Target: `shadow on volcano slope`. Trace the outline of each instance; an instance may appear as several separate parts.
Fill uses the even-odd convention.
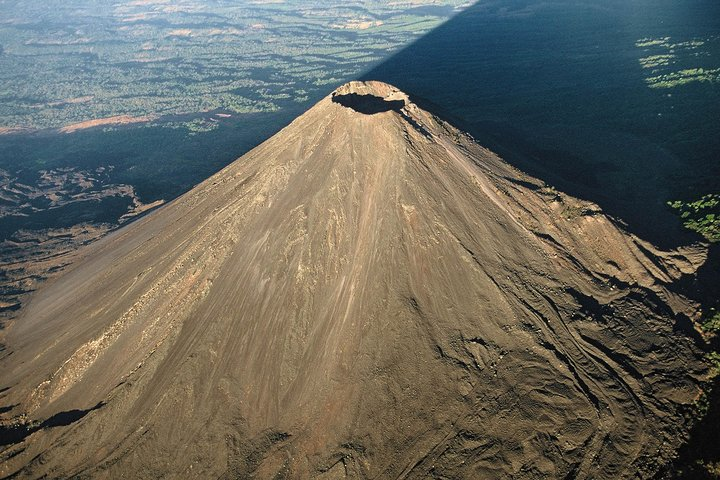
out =
[[[332,101],[343,106],[364,114],[369,115],[390,111],[399,111],[405,104],[404,100],[389,100],[370,94],[365,94],[361,95],[353,93],[341,95],[333,95]]]
[[[625,221],[631,232],[666,248],[697,239],[683,231],[678,220],[666,205],[667,200],[691,198],[717,188],[720,183],[720,122],[709,120],[720,117],[720,88],[711,82],[695,82],[670,88],[648,88],[647,78],[652,74],[643,62],[663,48],[643,45],[655,41],[676,47],[683,42],[695,42],[696,47],[676,50],[668,72],[693,67],[713,67],[711,57],[720,46],[713,39],[720,26],[720,3],[704,0],[622,2],[617,0],[597,4],[567,0],[544,2],[530,0],[490,1],[472,6],[365,74],[364,78],[392,83],[469,132],[482,144],[495,150],[507,161],[563,191],[598,203],[606,212]]]
[[[71,425],[84,417],[89,413],[102,407],[103,403],[101,402],[91,408],[83,410],[76,409],[60,412],[41,422],[27,425],[21,424],[8,426],[0,425],[0,447],[18,443],[22,441],[33,433],[45,429]],[[13,405],[3,408],[12,409],[17,405]]]

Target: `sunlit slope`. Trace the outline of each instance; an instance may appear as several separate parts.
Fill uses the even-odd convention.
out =
[[[705,368],[691,338],[694,304],[672,291],[675,280],[693,273],[704,260],[703,250],[662,252],[623,231],[592,204],[570,198],[517,171],[464,134],[413,104],[406,95],[385,84],[370,82],[344,85],[271,139],[175,201],[90,247],[83,261],[37,294],[8,333],[9,354],[0,364],[4,424],[21,423],[0,455],[0,474],[97,477],[256,478],[425,478],[434,474],[467,478],[606,478],[647,477],[672,454],[687,430],[684,414],[699,395]]]

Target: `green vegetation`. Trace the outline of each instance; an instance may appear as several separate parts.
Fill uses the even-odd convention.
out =
[[[646,81],[651,88],[672,88],[694,82],[715,82],[720,81],[720,68],[708,70],[700,68],[682,70],[668,74],[651,77],[646,78]]]
[[[720,452],[716,441],[717,427],[720,423],[720,313],[717,302],[714,306],[706,309],[700,322],[700,328],[705,334],[708,343],[705,357],[709,365],[710,371],[709,381],[705,388],[706,392],[697,400],[695,412],[697,423],[691,435],[690,440],[680,451],[680,458],[672,468],[673,474],[666,478],[687,479],[703,479],[716,480],[720,479]],[[708,194],[696,200],[686,202],[678,200],[666,203],[678,212],[686,227],[699,233],[712,242],[720,242],[720,194]]]
[[[640,66],[644,69],[650,70],[651,75],[645,78],[646,85],[654,89],[669,89],[695,83],[712,83],[720,81],[720,68],[706,63],[711,55],[699,49],[711,41],[717,42],[717,38],[709,39],[694,39],[677,42],[671,42],[671,37],[656,38],[644,38],[636,41],[635,46],[644,52],[644,56],[638,59]]]
[[[706,41],[704,40],[692,39],[694,40],[672,43],[671,42],[671,37],[664,37],[655,39],[650,38],[646,38],[636,41],[635,45],[637,48],[662,47],[672,50],[680,48],[686,48],[693,49],[705,45]]]
[[[716,242],[720,241],[720,194],[708,194],[697,200],[690,202],[676,201],[668,202],[669,206],[678,211],[683,222],[684,226],[703,235],[706,239],[712,242]]]
[[[670,65],[670,63],[676,56],[672,54],[663,54],[661,55],[653,55],[646,57],[640,59],[639,62],[643,68],[655,68],[661,66],[665,66]]]
[[[644,38],[639,40],[635,43],[636,47],[640,48],[644,48],[656,46],[668,46],[669,44],[670,37],[665,37],[657,39],[648,38]]]
[[[708,353],[706,357],[711,366],[711,377],[714,378],[720,376],[720,352],[712,351]]]
[[[159,124],[154,124],[149,126],[161,126],[165,128],[180,129],[185,129],[190,136],[215,130],[221,125],[218,120],[213,118],[209,119],[197,118],[190,121],[182,122],[163,122]]]
[[[98,0],[50,0],[38,3],[0,2],[0,43],[5,51],[0,58],[0,129],[23,127],[35,129],[57,128],[85,121],[117,116],[160,118],[197,115],[217,111],[245,114],[272,112],[316,99],[331,85],[352,79],[377,62],[448,19],[464,5],[461,0],[419,0],[411,2],[385,2],[370,0],[349,4],[338,1],[296,0],[288,2],[212,2],[188,0],[170,6],[166,0],[120,1],[109,5]],[[197,126],[191,126],[188,132],[197,133]]]
[[[708,336],[710,345],[710,349],[706,357],[712,368],[712,377],[715,378],[720,376],[720,312],[717,308],[713,307],[706,310],[701,323],[701,328]]]
[[[709,312],[706,319],[702,322],[702,329],[706,332],[711,333],[716,335],[720,334],[720,312],[716,311],[713,307]]]
[[[718,343],[718,327],[720,323],[720,315],[715,308],[710,308],[705,316],[705,320],[701,325],[703,330],[709,334],[710,345],[706,358],[710,366],[710,381],[705,385],[704,392],[696,402],[694,414],[697,422],[691,434],[690,441],[680,449],[678,461],[670,468],[671,474],[661,477],[676,479],[702,479],[713,480],[720,479],[720,451],[717,439],[717,427],[720,423],[720,347]]]

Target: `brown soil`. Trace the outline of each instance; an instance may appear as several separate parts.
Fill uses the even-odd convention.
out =
[[[150,116],[134,117],[126,115],[119,115],[121,116],[116,116],[91,120],[68,125],[59,129],[59,133],[73,133],[80,130],[101,126],[114,125],[122,125],[138,123],[146,123],[152,121],[154,118]]]
[[[675,282],[696,272],[707,254],[701,247],[665,252],[625,232],[594,205],[568,197],[519,172],[461,132],[414,105],[406,95],[383,83],[347,84],[307,112],[280,133],[183,196],[91,245],[68,271],[38,292],[7,332],[8,351],[0,363],[0,415],[5,446],[0,448],[0,474],[20,477],[307,478],[647,478],[667,461],[687,434],[687,419],[708,371],[693,340],[696,305],[673,291]]]

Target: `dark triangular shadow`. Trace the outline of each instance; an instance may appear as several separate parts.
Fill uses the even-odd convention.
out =
[[[45,429],[71,425],[84,417],[89,413],[102,407],[105,403],[101,402],[93,407],[83,410],[75,409],[58,413],[41,422],[33,422],[27,423],[19,422],[16,424],[4,425],[0,425],[0,447],[15,444],[23,441],[34,432]],[[17,405],[13,405],[4,408],[11,409]]]
[[[363,75],[364,79],[380,80],[394,85],[475,136],[482,143],[519,168],[572,195],[598,203],[609,214],[627,223],[628,230],[660,246],[669,247],[698,240],[682,228],[678,219],[666,205],[667,200],[692,197],[720,186],[720,122],[707,120],[720,117],[720,88],[708,82],[673,90],[649,88],[645,78],[650,74],[638,61],[649,54],[635,44],[641,39],[670,37],[681,41],[710,37],[720,31],[720,3],[713,0],[580,2],[568,0],[545,2],[532,0],[490,1],[475,4]]]

